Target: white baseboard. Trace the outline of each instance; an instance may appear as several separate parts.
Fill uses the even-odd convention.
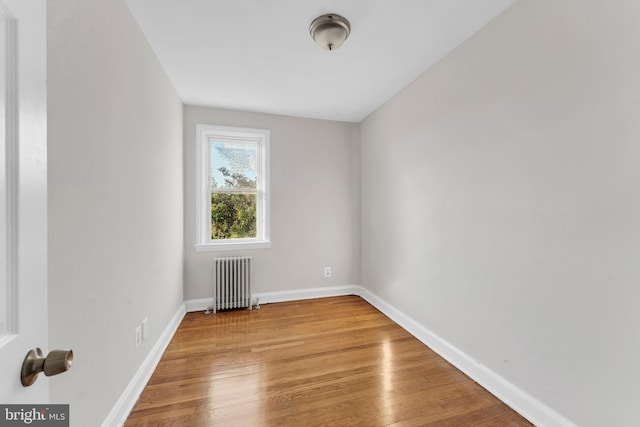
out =
[[[282,291],[255,293],[252,295],[254,300],[258,299],[259,303],[262,304],[291,301],[347,295],[359,295],[361,287],[357,285],[346,285],[342,286],[325,287],[306,289],[301,289]],[[204,298],[204,299],[185,300],[186,312],[204,311],[213,305],[213,298]]]
[[[410,317],[376,295],[359,285],[347,285],[319,288],[257,293],[253,295],[262,304],[347,295],[357,295],[361,297],[438,354],[524,417],[538,427],[578,427],[570,421],[549,407],[466,354]],[[101,427],[122,426],[149,379],[178,326],[185,312],[202,311],[214,304],[212,298],[186,300],[169,324],[104,422]]]
[[[538,427],[576,427],[578,426],[546,405],[475,360],[451,344],[396,308],[363,287],[360,287],[359,295],[411,334],[495,396]]]
[[[156,342],[132,379],[102,424],[102,427],[106,427],[123,426],[127,418],[145,387],[177,329],[186,312],[185,308],[185,304],[182,304]]]
[[[208,308],[213,306],[213,298],[203,298],[205,299],[186,300],[185,303],[186,312],[204,311]]]
[[[359,295],[361,287],[356,285],[347,285],[343,286],[337,286],[294,290],[258,293],[253,295],[254,299],[258,298],[260,304],[301,300],[319,298],[350,295]]]

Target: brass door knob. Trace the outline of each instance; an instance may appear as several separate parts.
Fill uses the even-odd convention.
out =
[[[39,373],[42,372],[47,376],[57,375],[66,371],[71,368],[73,360],[73,350],[51,350],[45,359],[40,348],[36,348],[29,351],[24,359],[21,371],[21,382],[24,387],[28,387],[34,383]]]

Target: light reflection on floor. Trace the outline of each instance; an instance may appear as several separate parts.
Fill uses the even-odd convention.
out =
[[[382,392],[380,406],[383,410],[383,413],[389,413],[391,409],[390,407],[392,400],[393,376],[393,346],[386,338],[382,343],[381,350],[382,348],[382,364],[381,368],[382,374],[382,379],[381,383]]]

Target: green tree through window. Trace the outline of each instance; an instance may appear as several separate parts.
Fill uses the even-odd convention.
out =
[[[256,216],[257,196],[256,192],[235,192],[231,193],[217,192],[211,193],[211,238],[215,240],[219,239],[240,238],[256,238]],[[223,175],[226,187],[248,189],[257,187],[256,179],[252,180],[240,173],[234,173],[225,167],[217,168]]]

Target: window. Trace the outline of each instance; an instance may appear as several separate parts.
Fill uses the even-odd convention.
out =
[[[269,130],[235,128],[207,125],[197,125],[196,131],[197,137],[197,236],[196,251],[224,250],[240,248],[261,248],[270,247],[269,230],[269,184],[268,180]]]

